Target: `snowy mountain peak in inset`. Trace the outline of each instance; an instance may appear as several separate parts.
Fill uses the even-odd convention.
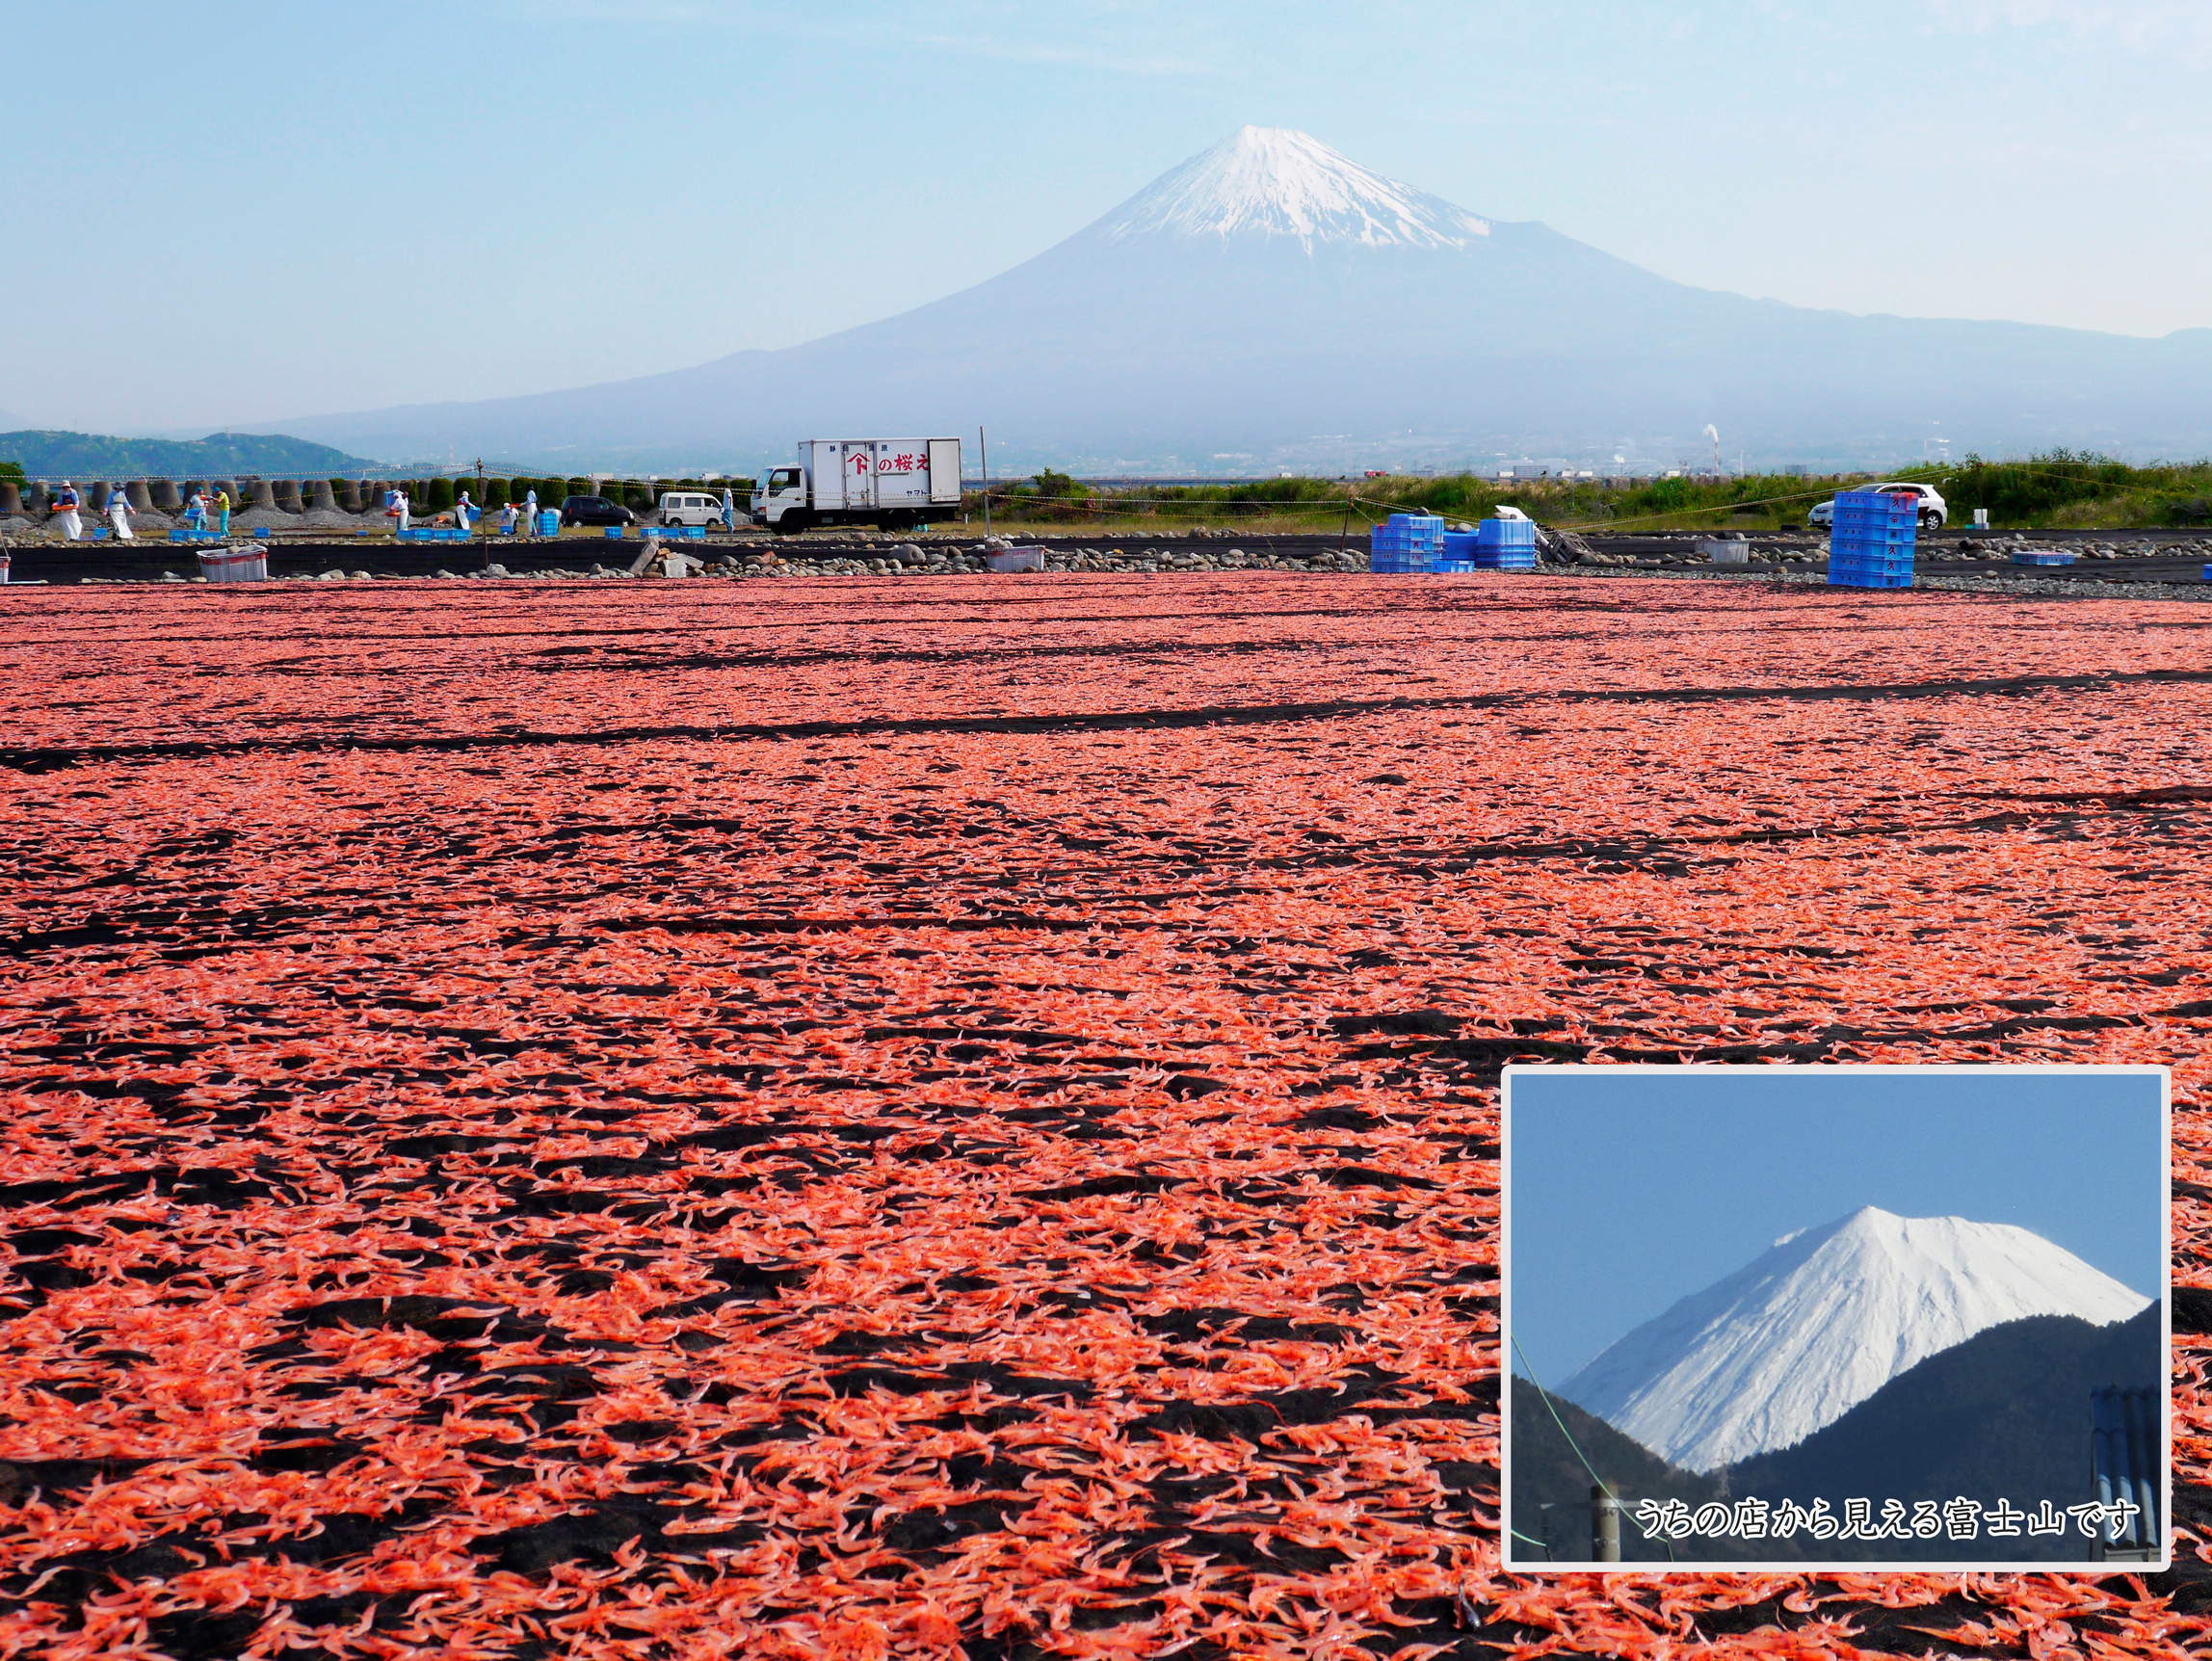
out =
[[[2100,1326],[2130,1318],[2151,1302],[2027,1228],[1950,1217],[1909,1220],[1869,1205],[1832,1224],[1791,1234],[1747,1266],[1626,1334],[1559,1386],[1562,1394],[1674,1463],[1701,1472],[1795,1443],[1828,1425],[1918,1362],[1998,1324],[2034,1316],[2070,1316]]]
[[[1248,126],[1162,176],[1106,219],[1101,228],[1113,242],[1151,232],[1200,237],[1293,237],[1304,244],[1330,243],[1461,249],[1490,232],[1489,224],[1443,200],[1367,170],[1303,132]]]

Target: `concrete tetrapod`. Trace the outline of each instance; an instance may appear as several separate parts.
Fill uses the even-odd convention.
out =
[[[23,509],[20,488],[13,481],[0,481],[0,517],[19,515]]]
[[[290,514],[299,514],[304,511],[302,500],[301,483],[291,480],[279,480],[273,483],[274,504],[279,511]]]
[[[151,511],[154,506],[148,482],[143,478],[126,482],[126,499],[134,510],[142,512]]]
[[[161,478],[150,481],[150,503],[155,510],[172,514],[181,508],[183,497],[180,493],[175,480]]]
[[[272,512],[280,511],[273,483],[266,480],[254,480],[243,488],[250,493],[245,505],[247,512]]]
[[[336,512],[337,504],[330,482],[326,478],[319,478],[310,482],[307,493],[307,510],[317,512]]]

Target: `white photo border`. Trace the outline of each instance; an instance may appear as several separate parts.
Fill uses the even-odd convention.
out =
[[[1748,1572],[1789,1574],[1983,1573],[2146,1574],[2168,1571],[2172,1564],[2172,1068],[2158,1064],[1847,1064],[1761,1068],[1721,1063],[1638,1064],[1510,1064],[1502,1069],[1499,1090],[1499,1571],[1526,1575],[1617,1573],[1649,1576]],[[2158,1288],[2164,1371],[2159,1418],[2161,1498],[2159,1556],[2153,1561],[1993,1561],[1857,1560],[1825,1561],[1700,1560],[1684,1562],[1516,1561],[1512,1525],[1512,1238],[1514,1185],[1512,1171],[1512,1094],[1515,1075],[1646,1076],[1753,1075],[1777,1082],[1813,1076],[1857,1075],[1993,1077],[2068,1075],[2156,1076],[2160,1087],[2160,1224],[2163,1252]]]

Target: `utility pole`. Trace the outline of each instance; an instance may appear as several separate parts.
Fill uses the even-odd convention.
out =
[[[1620,1514],[1619,1502],[1603,1486],[1593,1485],[1591,1490],[1593,1518],[1592,1523],[1592,1556],[1594,1561],[1602,1563],[1617,1563],[1620,1561]]]

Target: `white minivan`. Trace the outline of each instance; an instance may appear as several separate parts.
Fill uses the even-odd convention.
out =
[[[658,521],[661,526],[700,526],[722,523],[724,511],[721,496],[702,492],[669,491],[659,497]]]
[[[1894,494],[1909,494],[1918,497],[1917,521],[1919,530],[1939,531],[1947,521],[1948,512],[1945,500],[1935,488],[1928,485],[1893,482],[1853,487],[1855,489]],[[1832,528],[1834,503],[1831,499],[1815,505],[1808,513],[1807,523],[1811,529]]]

